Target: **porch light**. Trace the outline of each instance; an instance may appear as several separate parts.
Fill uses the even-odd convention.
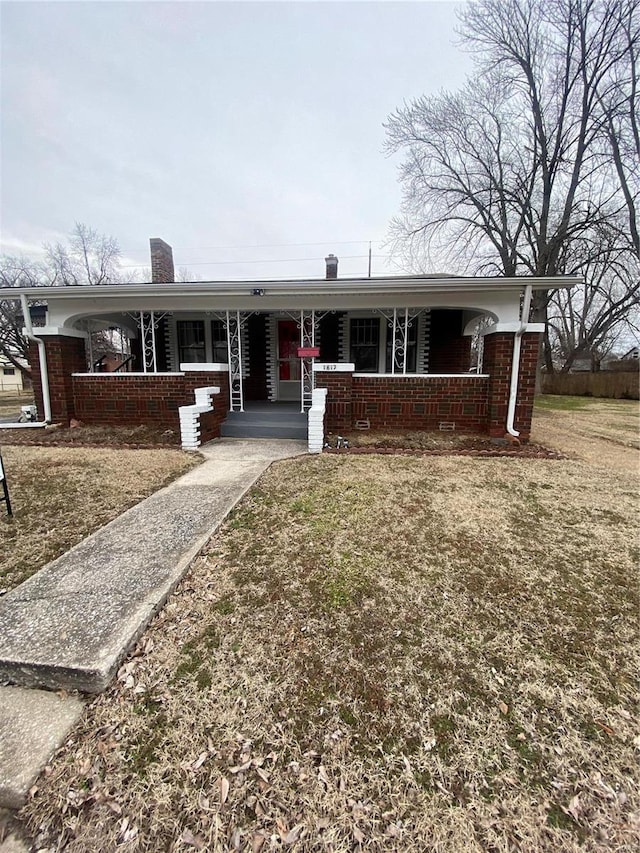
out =
[[[265,290],[261,288],[255,288],[251,290],[251,295],[261,297],[265,295]]]

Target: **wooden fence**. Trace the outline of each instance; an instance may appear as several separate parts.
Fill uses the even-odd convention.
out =
[[[587,372],[567,374],[543,374],[541,388],[543,394],[550,394],[576,396],[587,396],[609,398],[640,399],[640,374],[636,372],[624,372],[602,371],[591,373]]]

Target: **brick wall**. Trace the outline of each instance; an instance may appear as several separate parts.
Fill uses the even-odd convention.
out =
[[[520,441],[528,441],[530,435],[536,383],[536,373],[538,368],[540,348],[542,336],[537,334],[523,334],[521,349],[518,393],[514,424],[516,429],[520,432]]]
[[[76,417],[87,424],[142,424],[179,431],[179,421],[178,410],[180,406],[194,404],[194,388],[215,385],[220,387],[221,393],[214,397],[214,411],[201,416],[201,434],[203,442],[219,436],[221,422],[225,419],[229,407],[228,372],[190,372],[184,375],[178,374],[161,375],[101,374],[73,377],[73,389]]]
[[[351,429],[357,420],[369,420],[372,428],[379,429],[385,428],[435,430],[442,421],[455,422],[456,430],[468,432],[484,432],[495,437],[504,437],[506,428],[514,337],[513,333],[497,333],[485,337],[484,367],[490,378],[465,375],[446,377],[430,375],[402,378],[354,375],[350,373],[316,373],[316,387],[327,387],[326,429],[333,432]],[[527,441],[530,435],[540,334],[526,334],[522,337],[518,396],[514,424],[522,441]],[[457,351],[466,356],[467,344]]]
[[[60,336],[43,337],[45,344],[52,416],[52,422],[68,423],[70,419],[76,417],[71,373],[85,371],[87,367],[85,351],[85,342],[83,338]],[[29,346],[29,361],[32,368],[32,376],[36,403],[39,419],[43,419],[44,413],[38,346],[32,341]]]
[[[316,372],[315,377],[315,388],[328,388],[325,422],[327,430],[332,431],[349,430],[352,426],[353,421],[352,414],[352,393],[353,375],[349,372]]]
[[[368,419],[373,429],[392,428],[415,430],[437,430],[441,422],[455,422],[455,429],[467,432],[486,432],[488,379],[474,376],[440,377],[426,375],[419,377],[394,378],[390,377],[366,377],[358,376],[353,378],[352,413],[353,420]]]
[[[485,336],[483,365],[485,371],[491,375],[488,397],[488,431],[491,436],[504,436],[506,429],[514,338],[513,333],[496,333]],[[518,400],[515,413],[514,426],[520,433],[520,440],[525,441],[529,440],[535,388],[535,381],[541,335],[528,333],[522,337],[518,389]]]
[[[471,338],[468,336],[459,336],[448,340],[445,347],[441,347],[439,350],[430,349],[429,354],[429,368],[432,373],[463,373],[469,370],[471,362]]]
[[[429,349],[429,368],[432,373],[465,373],[469,369],[471,361],[471,336],[463,336],[463,312],[458,309],[435,309],[431,311],[430,322]]]
[[[350,373],[318,372],[316,376],[316,387],[327,387],[326,429],[333,432],[351,429],[357,420],[368,419],[373,429],[389,428],[423,430],[437,429],[442,421],[455,422],[457,430],[483,432],[487,429],[487,378],[471,376],[448,377],[423,376],[399,378],[354,376]]]

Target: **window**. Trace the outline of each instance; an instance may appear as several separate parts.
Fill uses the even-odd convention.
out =
[[[4,375],[7,376],[14,376],[15,374],[15,368],[7,366],[5,366],[4,369]]]
[[[197,321],[179,321],[176,323],[178,344],[179,363],[204,363],[206,360],[205,341],[205,330],[204,321]]]
[[[410,317],[407,333],[407,345],[406,372],[411,373],[416,372],[417,356],[417,339],[418,317]],[[393,329],[393,323],[387,330],[385,369],[386,373],[391,373],[392,369]],[[397,323],[398,323],[397,334],[400,339],[404,325],[404,312],[398,312]],[[400,359],[396,362],[395,369],[395,373],[402,373],[403,367],[402,360]]]
[[[228,362],[228,352],[227,335],[224,324],[221,320],[212,320],[211,325],[212,355],[212,362],[223,364]]]
[[[354,364],[356,372],[377,372],[379,367],[378,360],[380,328],[380,322],[378,318],[365,319],[355,318],[350,321],[350,342],[351,360]]]

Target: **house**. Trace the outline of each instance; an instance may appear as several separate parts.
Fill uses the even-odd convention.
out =
[[[339,278],[337,257],[327,256],[325,279],[175,283],[172,248],[160,238],[151,239],[152,283],[15,289],[22,299],[25,316],[29,299],[47,300],[47,325],[32,332],[31,360],[39,418],[65,423],[72,418],[95,424],[145,423],[181,431],[185,448],[222,434],[278,434],[277,421],[310,437],[310,449],[321,450],[324,431],[347,431],[356,425],[374,428],[443,429],[485,433],[500,438],[507,433],[529,439],[536,369],[543,325],[527,322],[533,290],[574,286],[578,278],[491,278],[419,275],[366,278]],[[95,372],[91,346],[93,332],[117,327],[127,341],[131,371]],[[480,364],[471,372],[472,337],[481,320]]]
[[[11,392],[16,394],[23,393],[24,387],[23,374],[15,365],[6,358],[0,355],[0,392]]]
[[[636,345],[632,347],[627,352],[620,356],[620,360],[636,360],[640,359],[640,347]]]

